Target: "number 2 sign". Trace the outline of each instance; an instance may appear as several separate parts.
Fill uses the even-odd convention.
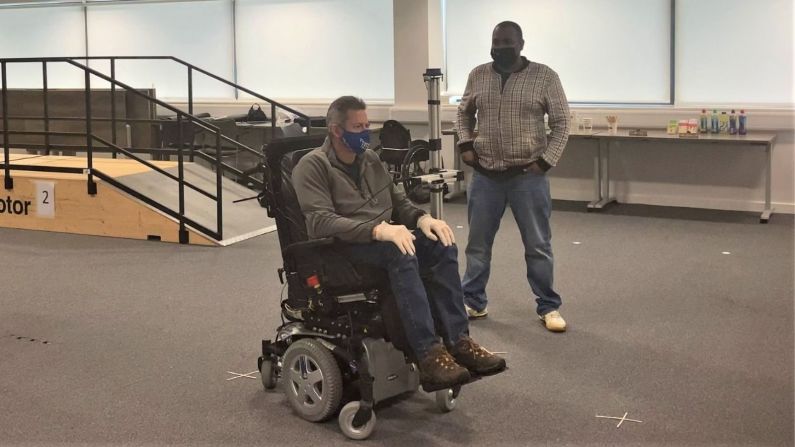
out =
[[[36,213],[37,217],[51,218],[55,218],[55,196],[54,192],[55,186],[55,182],[47,181],[36,181]]]

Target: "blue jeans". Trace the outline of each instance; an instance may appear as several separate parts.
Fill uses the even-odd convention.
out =
[[[464,301],[471,308],[481,311],[487,306],[486,286],[489,278],[493,243],[506,207],[510,206],[520,231],[524,247],[528,283],[536,296],[537,314],[542,315],[561,307],[561,298],[553,289],[553,260],[549,220],[551,213],[551,201],[548,178],[544,175],[527,172],[505,179],[493,179],[475,171],[468,187],[468,212],[469,234],[466,255],[467,264],[463,281]]]
[[[447,247],[438,242],[431,241],[420,231],[415,231],[416,255],[403,255],[393,242],[375,242],[364,244],[350,244],[349,249],[349,257],[353,263],[374,265],[387,270],[392,289],[409,345],[418,359],[422,358],[433,344],[437,344],[440,335],[448,347],[456,342],[464,335],[468,335],[468,321],[463,302],[463,295],[458,268],[458,251],[455,245]],[[427,291],[422,281],[422,277],[427,277]],[[439,335],[435,328],[439,329]]]

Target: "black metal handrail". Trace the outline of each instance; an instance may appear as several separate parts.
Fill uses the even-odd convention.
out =
[[[13,134],[44,135],[46,140],[44,145],[26,143],[23,147],[28,148],[43,148],[48,156],[51,148],[60,149],[65,145],[50,144],[48,136],[85,136],[85,133],[71,132],[48,132],[49,125],[48,121],[85,121],[86,117],[50,117],[46,116],[9,115],[8,120],[22,121],[45,120],[45,132],[21,131],[9,131]],[[262,182],[227,164],[221,161],[224,172],[230,173],[240,180],[244,180],[258,187],[262,187]],[[254,155],[261,162],[265,160],[261,152],[256,150],[225,135],[221,134],[222,140],[232,144],[247,153]],[[174,123],[173,119],[153,119],[131,118],[126,117],[122,120],[126,123]],[[152,153],[176,153],[176,150],[167,148],[128,148],[131,152]],[[112,122],[114,132],[118,120],[114,118],[92,117],[92,121]],[[195,156],[205,159],[199,155],[208,155],[191,150],[190,156],[191,162]],[[65,150],[84,151],[81,147],[69,147]],[[116,158],[117,150],[109,150],[113,158]],[[214,157],[210,162],[215,162]],[[112,147],[117,147],[115,143]],[[98,152],[95,147],[94,151]]]
[[[72,58],[58,57],[54,58],[12,58],[0,59],[0,77],[2,82],[3,162],[5,190],[13,189],[13,180],[9,171],[19,169],[23,166],[11,167],[10,152],[10,134],[20,132],[9,130],[7,71],[7,65],[14,63],[42,63],[45,131],[40,133],[45,136],[45,145],[49,146],[49,137],[60,132],[49,132],[48,107],[48,85],[47,64],[61,62],[70,64],[84,72],[86,124],[87,180],[88,194],[95,195],[97,191],[94,175],[173,217],[179,221],[179,242],[188,243],[187,224],[217,240],[223,240],[222,166],[221,157],[221,146],[222,136],[218,127],[203,121],[192,114],[192,106],[189,114],[139,91],[115,79],[115,69],[112,64],[112,72],[110,77],[77,62]],[[210,230],[185,216],[184,189],[187,183],[194,190],[195,186],[184,181],[184,157],[182,144],[178,145],[178,176],[179,212],[175,211],[130,188],[93,167],[94,139],[119,151],[150,168],[155,166],[119,147],[116,142],[115,90],[117,86],[176,114],[179,132],[179,141],[182,142],[182,120],[186,119],[195,125],[216,135],[216,192],[214,197],[202,190],[207,197],[213,198],[216,203],[217,224],[216,231]],[[92,75],[111,83],[112,143],[98,137],[92,133],[91,92],[91,79]],[[173,174],[169,174],[159,168],[155,171],[164,174],[173,179]]]
[[[110,77],[115,80],[116,68],[115,61],[120,60],[169,60],[179,63],[187,68],[188,82],[188,114],[193,115],[194,100],[193,95],[193,71],[198,72],[270,104],[271,112],[271,140],[276,137],[276,112],[277,108],[291,113],[305,120],[306,124],[306,134],[310,132],[312,125],[312,120],[308,115],[253,91],[237,83],[230,81],[190,63],[173,56],[78,56],[74,57],[48,58],[8,58],[3,60],[10,62],[36,62],[46,59],[58,62],[66,60],[110,60]],[[113,143],[117,145],[115,106],[115,84],[111,83],[111,130]],[[222,135],[223,139],[259,159],[262,164],[265,159],[261,152],[248,147],[237,141]],[[244,173],[239,179],[245,180],[261,187],[261,182]],[[222,162],[222,170],[236,175],[241,172]],[[44,88],[46,92],[47,86],[46,63],[43,67]],[[47,115],[48,104],[45,97],[45,115]],[[49,137],[45,135],[45,146],[48,147]],[[45,120],[45,130],[48,130],[49,124]],[[134,121],[125,119],[126,123]],[[116,157],[115,151],[111,156]],[[12,119],[19,119],[17,116]]]
[[[125,117],[122,121],[132,123],[153,123],[174,122],[170,119],[155,118],[157,119],[133,118]],[[11,120],[21,121],[40,120],[44,117],[36,115],[9,115],[8,119]],[[83,121],[87,118],[80,116],[62,116],[58,117],[50,116],[48,118],[49,121]],[[113,121],[113,118],[99,117],[92,117],[92,121],[105,121],[103,122]]]
[[[115,150],[122,153],[128,157],[137,161],[151,169],[176,181],[180,181],[179,178],[148,161],[137,156],[133,153],[98,136],[94,135],[92,137],[98,141]],[[185,185],[199,193],[213,200],[217,202],[218,198],[212,194],[200,188],[185,180],[181,180]]]
[[[222,227],[221,172],[228,172],[251,183],[261,185],[260,181],[252,177],[250,172],[240,170],[221,161],[221,140],[231,144],[238,149],[253,155],[263,163],[265,158],[261,152],[251,148],[221,133],[218,127],[205,122],[193,115],[193,71],[198,72],[270,104],[271,112],[271,140],[276,136],[276,112],[277,108],[291,113],[305,120],[307,133],[311,130],[312,120],[308,115],[178,58],[171,56],[83,56],[79,57],[33,58],[2,58],[3,115],[4,143],[6,183],[6,189],[13,188],[13,180],[10,176],[9,143],[9,134],[33,134],[44,135],[46,154],[52,145],[49,136],[85,136],[87,145],[88,181],[89,193],[97,193],[92,174],[100,172],[93,168],[94,139],[109,148],[113,158],[120,152],[179,183],[179,201],[180,239],[186,238],[184,208],[184,187],[187,186],[216,201],[218,219],[216,232],[207,233],[220,241],[222,237]],[[178,162],[178,177],[173,175],[134,155],[136,150],[119,147],[117,137],[116,97],[115,92],[117,86],[140,96],[149,101],[175,113],[177,117],[180,143],[177,150]],[[149,96],[116,79],[116,60],[170,60],[187,67],[188,95],[188,113],[184,112],[164,102]],[[6,64],[11,63],[33,63],[42,62],[42,70],[44,97],[44,132],[22,132],[8,130],[8,120],[38,119],[38,117],[8,116],[7,97]],[[70,117],[49,117],[47,63],[66,62],[85,72],[86,118]],[[196,125],[216,135],[216,150],[215,157],[191,149],[190,158],[197,156],[216,165],[217,191],[215,196],[184,180],[182,136],[182,122],[185,118]],[[90,74],[111,83],[111,118],[91,117],[90,92]],[[86,133],[49,132],[49,120],[86,120]],[[111,142],[91,134],[92,121],[111,121]],[[88,60],[110,60],[110,77],[87,66]],[[163,122],[167,120],[124,119],[126,123],[141,122]],[[76,60],[84,60],[87,64],[80,64]],[[160,153],[172,151],[161,148]],[[96,152],[104,152],[100,146]],[[118,183],[112,180],[108,183]]]
[[[194,103],[193,92],[193,71],[198,72],[238,90],[242,91],[271,105],[271,121],[272,137],[275,137],[276,129],[276,110],[277,108],[291,113],[300,117],[307,121],[307,134],[311,128],[311,120],[309,116],[301,112],[272,99],[266,97],[234,82],[230,81],[210,72],[176,57],[172,56],[83,56],[79,57],[72,57],[69,59],[86,60],[109,60],[111,72],[115,78],[115,60],[172,60],[186,67],[188,79],[188,113],[192,115]]]

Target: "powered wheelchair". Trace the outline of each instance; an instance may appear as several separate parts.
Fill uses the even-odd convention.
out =
[[[300,136],[273,141],[265,149],[265,186],[259,197],[260,203],[275,220],[284,266],[278,269],[279,280],[287,288],[287,296],[282,298],[282,323],[273,339],[263,340],[258,365],[264,387],[269,390],[280,385],[292,409],[302,418],[314,422],[324,421],[336,415],[340,405],[347,401],[338,414],[338,421],[343,434],[352,439],[366,439],[372,432],[377,421],[372,407],[377,403],[405,393],[418,391],[419,372],[406,339],[385,271],[368,266],[351,264],[345,257],[342,243],[332,238],[309,240],[303,216],[291,183],[292,171],[302,156],[323,143],[325,136]],[[461,386],[451,388],[435,391],[435,400],[441,411],[452,411]]]

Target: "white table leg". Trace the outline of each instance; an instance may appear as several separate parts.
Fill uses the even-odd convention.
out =
[[[593,177],[594,185],[594,200],[587,204],[587,210],[589,211],[599,208],[599,204],[602,199],[602,176],[601,178],[602,169],[601,164],[603,148],[603,139],[598,139],[597,149],[594,154],[594,173]]]
[[[766,161],[765,172],[765,206],[760,218],[760,223],[768,223],[769,219],[773,212],[773,209],[771,205],[771,199],[772,155],[773,145],[770,143],[766,145]]]
[[[598,202],[594,204],[593,208],[598,209],[602,209],[611,202],[615,202],[615,198],[611,197],[610,192],[610,142],[604,139],[600,139],[600,153],[604,152],[604,157],[602,162],[604,175],[600,175],[601,178],[600,193],[601,198]],[[605,140],[603,152],[601,149],[602,147],[601,142]]]

